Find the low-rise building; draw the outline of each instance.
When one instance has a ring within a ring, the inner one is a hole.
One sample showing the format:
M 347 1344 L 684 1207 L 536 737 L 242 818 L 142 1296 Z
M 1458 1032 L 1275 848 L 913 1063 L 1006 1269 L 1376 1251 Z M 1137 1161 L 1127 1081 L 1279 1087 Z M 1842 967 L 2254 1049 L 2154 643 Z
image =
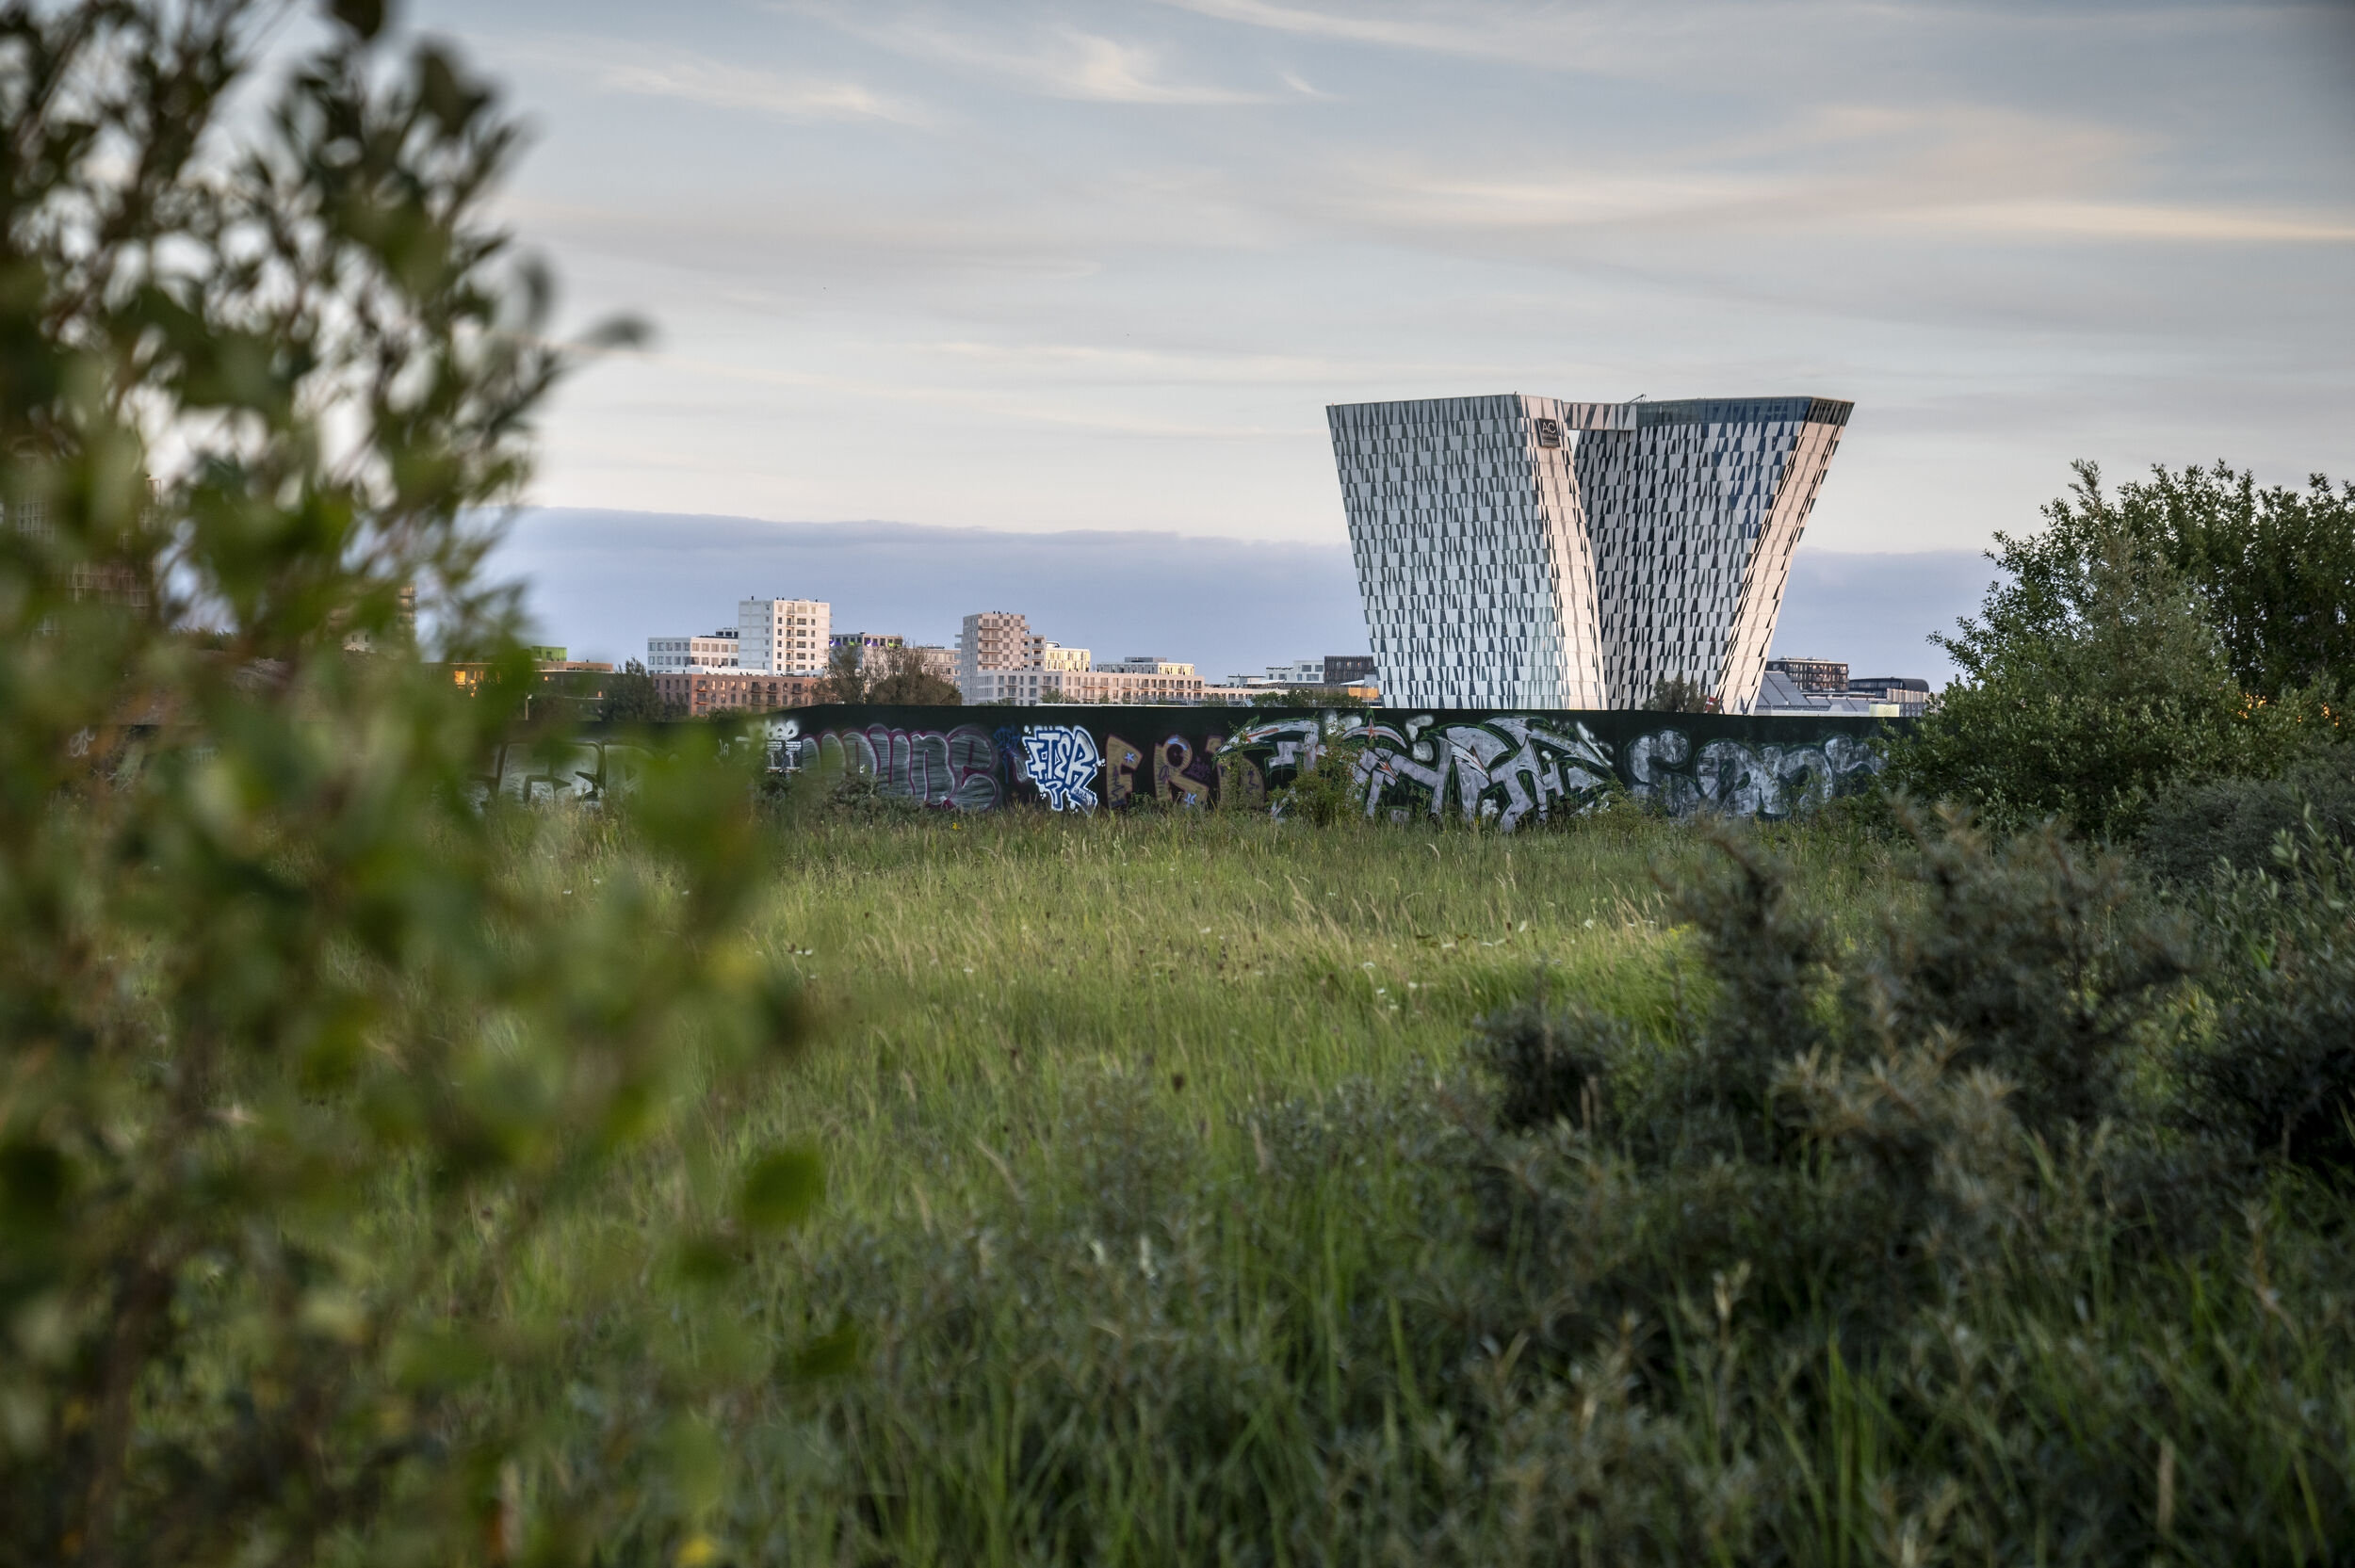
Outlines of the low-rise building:
M 1205 684 L 1193 664 L 1138 655 L 1090 669 L 1051 675 L 1063 702 L 1113 704 L 1144 703 L 1193 703 L 1202 702 Z
M 901 636 L 858 632 L 831 633 L 828 639 L 829 653 L 847 647 L 855 647 L 859 652 L 859 663 L 863 667 L 869 658 L 888 650 L 906 646 Z
M 682 717 L 696 718 L 723 712 L 766 712 L 811 703 L 819 677 L 750 671 L 672 671 L 652 673 L 656 692 L 665 705 Z
M 694 671 L 723 671 L 739 669 L 740 626 L 726 626 L 700 636 L 662 637 L 648 639 L 646 666 L 650 673 Z
M 1785 657 L 1767 660 L 1765 670 L 1784 674 L 1790 684 L 1801 692 L 1815 694 L 1835 694 L 1844 692 L 1848 686 L 1848 665 L 1843 661 L 1801 657 Z M 1752 711 L 1766 711 L 1762 707 L 1754 707 Z M 1765 702 L 1762 689 L 1759 702 Z
M 1875 677 L 1847 682 L 1838 689 L 1809 689 L 1798 685 L 1792 675 L 1770 665 L 1763 674 L 1759 696 L 1751 710 L 1755 714 L 1773 716 L 1919 718 L 1927 710 L 1931 701 L 1927 681 L 1916 678 Z
M 1858 677 L 1847 682 L 1849 694 L 1865 696 L 1876 704 L 1876 713 L 1881 705 L 1893 708 L 1893 717 L 1920 718 L 1935 704 L 1926 679 L 1899 677 Z

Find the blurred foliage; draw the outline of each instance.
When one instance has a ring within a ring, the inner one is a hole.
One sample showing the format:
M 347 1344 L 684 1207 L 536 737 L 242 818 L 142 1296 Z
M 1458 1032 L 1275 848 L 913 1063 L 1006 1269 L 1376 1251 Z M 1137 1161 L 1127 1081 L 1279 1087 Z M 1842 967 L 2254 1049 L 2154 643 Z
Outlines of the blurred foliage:
M 683 705 L 664 701 L 642 660 L 628 659 L 621 670 L 602 678 L 603 698 L 598 717 L 607 723 L 647 723 L 683 717 Z
M 748 1155 L 685 1112 L 779 1060 L 798 1035 L 793 993 L 741 933 L 755 881 L 749 791 L 694 733 L 641 764 L 627 806 L 592 823 L 501 800 L 481 770 L 534 684 L 509 593 L 479 576 L 495 530 L 460 526 L 462 513 L 512 497 L 529 465 L 531 415 L 577 350 L 550 345 L 550 284 L 482 216 L 518 139 L 488 89 L 442 45 L 394 46 L 380 6 L 349 0 L 269 89 L 256 65 L 280 8 L 236 0 L 9 2 L 0 16 L 0 1562 L 561 1561 L 602 1538 L 695 1554 L 720 1471 L 703 1402 L 798 1356 L 702 1304 L 766 1231 L 806 1213 L 817 1178 L 806 1160 L 763 1158 L 737 1203 L 728 1172 Z M 683 1185 L 670 1213 L 601 1231 L 592 1289 L 559 1316 L 530 1287 L 551 1233 L 599 1171 L 623 1158 L 674 1164 Z M 445 658 L 488 660 L 498 677 L 469 697 L 404 651 L 413 586 Z M 595 885 L 558 883 L 544 844 L 588 832 L 622 851 Z

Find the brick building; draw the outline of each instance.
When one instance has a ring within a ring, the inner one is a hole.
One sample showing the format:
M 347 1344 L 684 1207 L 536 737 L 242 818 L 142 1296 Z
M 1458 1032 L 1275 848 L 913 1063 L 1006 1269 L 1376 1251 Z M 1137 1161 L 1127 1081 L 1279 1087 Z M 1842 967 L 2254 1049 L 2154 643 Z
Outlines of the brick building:
M 660 701 L 682 716 L 692 718 L 725 712 L 765 712 L 810 704 L 819 676 L 741 671 L 688 671 L 653 672 L 651 678 Z

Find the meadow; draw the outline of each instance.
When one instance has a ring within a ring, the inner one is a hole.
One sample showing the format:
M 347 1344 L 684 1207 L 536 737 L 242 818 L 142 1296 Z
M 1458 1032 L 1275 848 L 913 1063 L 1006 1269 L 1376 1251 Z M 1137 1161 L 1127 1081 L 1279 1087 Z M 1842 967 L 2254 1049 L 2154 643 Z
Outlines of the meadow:
M 727 1282 L 711 1354 L 777 1370 L 701 1413 L 713 1457 L 690 1556 L 703 1561 L 1405 1563 L 2335 1560 L 2355 1528 L 2355 1372 L 2341 1199 L 2296 1175 L 2252 1182 L 2174 1135 L 2120 1125 L 2214 1009 L 2130 957 L 2166 918 L 2133 883 L 2058 845 L 1954 850 L 1926 881 L 1912 845 L 1836 824 L 1735 832 L 1732 868 L 1707 831 L 1620 812 L 1519 836 L 1202 816 L 909 818 L 803 812 L 774 832 L 759 935 L 799 976 L 816 1025 L 809 1053 L 775 1093 L 705 1108 L 721 1148 L 795 1140 L 822 1152 L 828 1190 L 818 1215 Z M 2058 1026 L 2087 1053 L 2117 1047 L 2120 1088 L 2098 1123 L 2038 1120 L 2030 1057 L 1963 1066 L 1944 1024 L 1859 1024 L 1855 987 L 1893 962 L 2008 964 L 2059 931 L 2061 979 L 2008 978 L 2010 1015 L 1973 1002 L 1986 1037 Z M 594 1229 L 687 1224 L 692 1181 L 656 1159 L 536 1253 L 518 1290 L 560 1309 L 579 1285 Z M 572 1384 L 536 1397 L 592 1411 L 609 1344 L 585 1327 Z M 625 838 L 593 830 L 558 878 L 628 853 Z M 833 1359 L 795 1366 L 786 1350 L 832 1333 Z M 562 1487 L 593 1486 L 594 1447 L 578 1446 Z M 1780 1105 L 1762 1143 L 1750 1106 Z

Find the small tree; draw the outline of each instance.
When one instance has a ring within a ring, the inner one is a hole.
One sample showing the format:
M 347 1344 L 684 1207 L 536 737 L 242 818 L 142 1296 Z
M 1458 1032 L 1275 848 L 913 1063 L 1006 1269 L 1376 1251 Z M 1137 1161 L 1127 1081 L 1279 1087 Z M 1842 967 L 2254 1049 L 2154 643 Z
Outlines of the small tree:
M 2011 578 L 1990 588 L 1978 619 L 1964 618 L 1955 635 L 1934 637 L 1962 671 L 1935 713 L 1892 749 L 1889 780 L 1921 794 L 1964 801 L 2003 825 L 2057 816 L 2083 832 L 2109 836 L 2135 829 L 2154 791 L 2171 780 L 2234 768 L 2249 735 L 2248 710 L 2217 636 L 2189 586 L 2103 496 L 2095 466 L 2080 462 L 2073 493 L 2044 509 L 2052 527 L 2025 539 L 1999 533 L 1992 558 Z
M 604 679 L 604 697 L 599 717 L 609 723 L 634 723 L 652 722 L 679 717 L 679 705 L 664 702 L 644 665 L 635 658 L 627 660 L 621 671 Z
M 858 703 L 867 701 L 869 677 L 864 663 L 862 649 L 854 643 L 846 643 L 830 649 L 825 673 L 815 685 L 812 700 L 818 703 Z
M 909 705 L 962 705 L 962 691 L 951 682 L 938 676 L 927 665 L 920 651 L 904 647 L 892 647 L 883 651 L 883 672 L 870 683 L 864 699 L 872 703 Z
M 1647 706 L 1649 710 L 1675 713 L 1703 713 L 1719 711 L 1717 700 L 1705 694 L 1699 683 L 1681 677 L 1671 677 L 1659 681 Z

